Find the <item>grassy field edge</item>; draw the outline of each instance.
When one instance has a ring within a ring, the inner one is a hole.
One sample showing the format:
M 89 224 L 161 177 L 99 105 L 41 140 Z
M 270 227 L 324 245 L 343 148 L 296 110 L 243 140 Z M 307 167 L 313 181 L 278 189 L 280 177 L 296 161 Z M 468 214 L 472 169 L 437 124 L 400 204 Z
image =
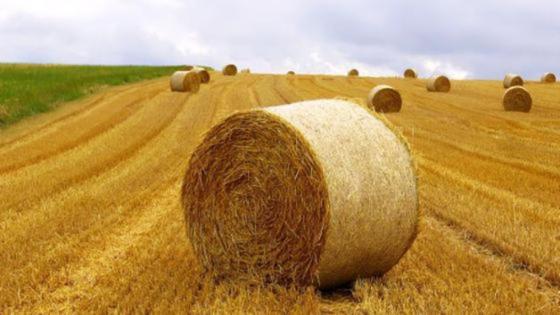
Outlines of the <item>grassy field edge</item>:
M 135 66 L 131 65 L 121 66 L 89 65 L 59 65 L 37 64 L 0 64 L 0 129 L 11 125 L 25 118 L 41 113 L 47 112 L 66 102 L 73 101 L 94 93 L 106 87 L 127 84 L 169 75 L 185 66 L 178 65 L 174 66 Z

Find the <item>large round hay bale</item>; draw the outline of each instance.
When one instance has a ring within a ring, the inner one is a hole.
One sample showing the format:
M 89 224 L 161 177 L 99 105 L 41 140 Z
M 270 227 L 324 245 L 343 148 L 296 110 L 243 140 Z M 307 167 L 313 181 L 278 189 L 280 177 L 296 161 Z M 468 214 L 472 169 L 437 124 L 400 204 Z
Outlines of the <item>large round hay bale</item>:
M 200 76 L 201 82 L 202 83 L 209 83 L 211 77 L 209 71 L 204 68 L 198 67 L 193 68 L 194 73 L 195 72 Z
M 295 72 L 293 71 L 289 71 L 288 70 L 287 75 L 295 75 Z
M 437 92 L 449 92 L 451 87 L 451 85 L 450 81 L 446 76 L 440 75 L 438 76 L 434 76 L 430 78 L 427 82 L 427 87 L 428 91 Z
M 347 75 L 350 76 L 359 76 L 359 71 L 356 69 L 352 69 L 348 71 Z
M 541 78 L 541 82 L 544 83 L 555 83 L 556 81 L 556 75 L 553 73 L 545 73 Z
M 417 72 L 413 69 L 409 68 L 404 71 L 404 77 L 407 78 L 417 78 Z
M 222 73 L 227 76 L 234 76 L 236 75 L 238 71 L 237 67 L 233 64 L 227 64 L 223 69 Z
M 201 82 L 201 78 L 196 72 L 191 70 L 192 71 L 177 71 L 171 76 L 170 83 L 171 91 L 186 92 L 198 92 L 200 87 Z
M 532 99 L 530 94 L 524 87 L 520 86 L 513 86 L 506 90 L 503 97 L 503 106 L 506 111 L 515 111 L 530 112 L 532 105 Z
M 378 85 L 372 89 L 368 95 L 368 106 L 373 109 L 377 112 L 382 112 L 386 113 L 391 112 L 400 112 L 402 105 L 402 99 L 399 92 L 391 86 L 385 85 Z
M 326 288 L 346 283 L 360 277 L 381 275 L 394 266 L 411 245 L 417 233 L 418 209 L 416 178 L 411 155 L 405 142 L 381 121 L 359 106 L 340 100 L 317 100 L 282 106 L 263 108 L 235 114 L 211 129 L 190 159 L 182 189 L 182 199 L 190 242 L 205 269 L 219 279 L 253 280 L 257 279 L 275 283 L 304 285 L 313 284 Z
M 513 86 L 523 86 L 524 82 L 521 76 L 514 74 L 506 74 L 503 83 L 504 88 L 509 88 Z

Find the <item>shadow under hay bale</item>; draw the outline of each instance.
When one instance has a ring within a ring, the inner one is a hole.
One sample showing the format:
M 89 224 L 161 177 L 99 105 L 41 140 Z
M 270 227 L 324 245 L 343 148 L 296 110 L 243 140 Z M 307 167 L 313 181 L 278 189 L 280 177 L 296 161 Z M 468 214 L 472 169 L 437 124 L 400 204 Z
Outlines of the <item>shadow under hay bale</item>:
M 445 76 L 441 75 L 437 76 L 434 76 L 430 78 L 427 82 L 427 90 L 433 92 L 445 92 L 443 93 L 449 92 L 451 88 L 451 84 L 449 79 Z
M 529 112 L 532 107 L 532 98 L 530 94 L 524 87 L 518 86 L 514 86 L 506 90 L 503 97 L 503 106 L 506 111 L 514 111 Z
M 192 71 L 176 71 L 171 77 L 170 81 L 170 85 L 171 91 L 182 92 L 193 92 L 195 93 L 199 91 L 201 82 L 201 78 L 196 72 L 191 70 Z
M 335 287 L 361 277 L 382 275 L 397 263 L 416 238 L 418 219 L 418 202 L 415 171 L 409 150 L 403 139 L 365 109 L 342 100 L 316 100 L 289 105 L 263 108 L 235 114 L 213 127 L 191 157 L 182 187 L 182 199 L 190 242 L 202 265 L 218 279 L 252 280 L 256 278 L 275 283 L 303 285 L 313 284 L 323 288 Z
M 369 107 L 377 112 L 389 113 L 390 112 L 400 112 L 402 105 L 402 99 L 399 92 L 391 86 L 385 85 L 378 85 L 371 90 L 368 95 L 368 101 L 367 103 Z

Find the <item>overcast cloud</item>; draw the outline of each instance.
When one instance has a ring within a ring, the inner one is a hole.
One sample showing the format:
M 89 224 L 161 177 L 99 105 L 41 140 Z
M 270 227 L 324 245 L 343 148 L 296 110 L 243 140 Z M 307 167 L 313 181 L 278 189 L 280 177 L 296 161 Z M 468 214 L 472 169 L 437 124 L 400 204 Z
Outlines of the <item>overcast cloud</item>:
M 501 78 L 505 72 L 516 72 L 533 79 L 548 71 L 560 72 L 560 0 L 498 0 L 373 1 L 285 0 L 281 1 L 173 0 L 90 0 L 86 1 L 38 0 L 16 1 L 0 0 L 0 62 L 28 62 L 94 64 L 206 64 L 217 67 L 232 62 L 257 72 L 282 72 L 293 70 L 302 73 L 344 73 L 351 67 L 358 67 L 364 75 L 398 75 L 405 67 L 413 66 L 423 74 L 444 73 L 456 78 Z

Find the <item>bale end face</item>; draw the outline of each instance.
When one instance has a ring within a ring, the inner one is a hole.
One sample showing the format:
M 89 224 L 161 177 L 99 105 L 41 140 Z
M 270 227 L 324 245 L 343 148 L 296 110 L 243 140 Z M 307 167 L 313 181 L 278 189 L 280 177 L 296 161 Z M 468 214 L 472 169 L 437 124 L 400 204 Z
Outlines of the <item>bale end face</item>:
M 546 73 L 542 76 L 541 81 L 543 83 L 555 83 L 557 79 L 556 80 L 556 75 L 553 73 Z
M 319 256 L 325 241 L 324 232 L 327 228 L 327 212 L 328 194 L 323 173 L 307 143 L 295 130 L 278 118 L 264 111 L 252 111 L 233 115 L 211 130 L 192 156 L 184 180 L 182 196 L 188 230 L 194 249 L 205 268 L 218 279 L 236 279 L 250 281 L 254 277 L 273 283 L 306 285 L 315 281 Z
M 530 94 L 524 87 L 518 86 L 514 86 L 508 89 L 507 89 L 503 97 L 503 106 L 506 111 L 514 111 L 529 112 L 532 107 L 532 98 Z
M 385 85 L 379 85 L 372 89 L 368 95 L 368 106 L 373 109 L 377 112 L 387 113 L 392 112 L 400 112 L 402 105 L 402 99 L 399 92 L 391 86 Z
M 233 64 L 227 64 L 223 69 L 222 73 L 227 76 L 235 76 L 238 72 L 238 71 L 237 67 Z
M 413 79 L 417 78 L 417 74 L 415 70 L 410 68 L 404 71 L 404 78 L 408 78 Z
M 348 72 L 348 76 L 359 76 L 359 71 L 356 69 L 352 69 Z
M 445 93 L 450 91 L 451 87 L 451 85 L 450 80 L 445 76 L 441 75 L 439 76 L 435 76 L 429 79 L 427 83 L 427 90 L 433 92 L 441 92 Z
M 349 282 L 357 278 L 383 274 L 397 262 L 412 244 L 417 232 L 418 210 L 416 178 L 409 151 L 404 143 L 385 124 L 357 105 L 337 100 L 318 100 L 283 106 L 271 107 L 235 114 L 211 129 L 200 146 L 193 153 L 183 182 L 182 197 L 188 234 L 194 250 L 204 267 L 218 279 L 254 280 L 259 279 L 274 283 L 304 285 L 314 284 L 326 288 Z
M 524 82 L 521 76 L 514 74 L 507 74 L 504 79 L 503 84 L 504 88 L 507 88 L 505 89 L 515 86 L 523 86 L 524 84 Z

